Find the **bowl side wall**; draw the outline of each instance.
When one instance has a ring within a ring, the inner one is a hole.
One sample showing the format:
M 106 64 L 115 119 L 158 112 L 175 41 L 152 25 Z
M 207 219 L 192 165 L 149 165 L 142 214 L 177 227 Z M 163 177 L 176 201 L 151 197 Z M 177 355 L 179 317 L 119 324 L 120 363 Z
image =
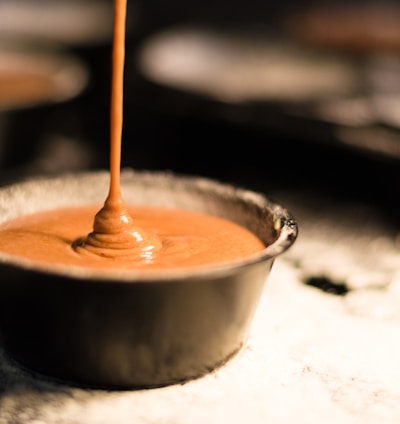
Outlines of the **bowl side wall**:
M 4 279 L 1 284 L 0 315 L 0 335 L 5 350 L 21 364 L 46 376 L 81 385 L 116 388 L 161 386 L 180 382 L 199 377 L 222 365 L 239 350 L 245 341 L 265 283 L 272 266 L 273 260 L 245 267 L 230 275 L 202 280 L 191 279 L 179 282 L 136 282 L 132 284 L 96 281 L 85 284 L 62 277 L 32 273 L 13 266 L 1 265 L 1 272 Z

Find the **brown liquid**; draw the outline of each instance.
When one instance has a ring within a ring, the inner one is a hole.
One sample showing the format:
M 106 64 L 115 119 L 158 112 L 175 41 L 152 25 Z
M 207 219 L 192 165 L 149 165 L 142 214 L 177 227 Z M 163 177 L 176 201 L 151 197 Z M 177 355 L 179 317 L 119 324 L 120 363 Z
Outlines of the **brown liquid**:
M 96 214 L 92 232 L 85 238 L 78 239 L 74 244 L 75 248 L 79 251 L 86 249 L 103 256 L 104 250 L 108 252 L 107 256 L 121 256 L 121 251 L 125 252 L 123 256 L 141 256 L 142 252 L 156 251 L 161 249 L 161 241 L 157 238 L 146 234 L 143 230 L 135 225 L 127 210 L 126 206 L 121 194 L 120 181 L 121 144 L 123 117 L 123 89 L 125 29 L 126 11 L 126 0 L 115 0 L 115 19 L 113 43 L 113 68 L 111 108 L 110 178 L 110 184 L 109 193 L 102 209 Z
M 80 207 L 46 211 L 36 214 L 23 216 L 5 223 L 0 230 L 0 249 L 9 253 L 43 263 L 55 263 L 73 266 L 84 266 L 100 268 L 139 269 L 148 269 L 194 267 L 234 261 L 261 250 L 264 246 L 256 236 L 237 224 L 215 217 L 183 210 L 148 207 L 130 206 L 128 210 L 140 227 L 160 241 L 161 248 L 157 251 L 151 250 L 125 248 L 123 242 L 119 249 L 114 245 L 106 246 L 93 252 L 91 249 L 76 250 L 72 248 L 73 242 L 90 228 L 97 206 L 83 206 Z
M 110 183 L 108 195 L 102 208 L 98 209 L 94 206 L 73 207 L 27 215 L 3 224 L 0 228 L 0 250 L 39 262 L 102 268 L 115 268 L 122 269 L 194 267 L 237 260 L 262 250 L 265 246 L 252 232 L 231 222 L 215 217 L 182 210 L 149 207 L 127 206 L 121 194 L 120 177 L 123 88 L 126 0 L 115 0 L 115 17 L 113 51 L 113 66 L 111 114 L 110 171 Z
M 30 73 L 28 69 L 25 71 L 8 73 L 6 72 L 1 72 L 0 79 L 0 91 L 1 95 L 0 100 L 0 108 L 16 107 L 39 102 L 44 102 L 53 98 L 55 91 L 57 94 L 57 87 L 56 85 L 49 76 L 40 74 Z

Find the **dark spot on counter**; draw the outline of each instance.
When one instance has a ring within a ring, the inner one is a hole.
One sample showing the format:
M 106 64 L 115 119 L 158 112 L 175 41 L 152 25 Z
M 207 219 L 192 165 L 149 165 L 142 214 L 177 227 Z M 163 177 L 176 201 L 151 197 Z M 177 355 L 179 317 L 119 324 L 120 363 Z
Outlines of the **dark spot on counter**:
M 324 292 L 329 293 L 335 295 L 346 295 L 350 290 L 346 284 L 341 282 L 336 282 L 332 281 L 329 277 L 323 276 L 310 276 L 304 280 L 305 285 L 311 286 L 319 289 Z

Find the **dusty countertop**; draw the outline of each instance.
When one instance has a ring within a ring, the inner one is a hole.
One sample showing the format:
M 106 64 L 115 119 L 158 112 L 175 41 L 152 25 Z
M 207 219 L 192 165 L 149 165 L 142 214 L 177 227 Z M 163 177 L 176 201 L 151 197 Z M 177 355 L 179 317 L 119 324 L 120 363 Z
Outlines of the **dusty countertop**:
M 329 204 L 276 192 L 275 197 L 289 206 L 300 224 L 299 236 L 293 248 L 276 260 L 267 283 L 245 346 L 229 363 L 205 377 L 183 384 L 156 389 L 135 391 L 107 391 L 76 388 L 37 378 L 10 361 L 0 348 L 0 424 L 76 424 L 132 424 L 168 423 L 181 424 L 200 424 L 285 423 L 396 424 L 400 423 L 400 368 L 397 361 L 400 356 L 400 233 L 375 211 L 363 205 Z

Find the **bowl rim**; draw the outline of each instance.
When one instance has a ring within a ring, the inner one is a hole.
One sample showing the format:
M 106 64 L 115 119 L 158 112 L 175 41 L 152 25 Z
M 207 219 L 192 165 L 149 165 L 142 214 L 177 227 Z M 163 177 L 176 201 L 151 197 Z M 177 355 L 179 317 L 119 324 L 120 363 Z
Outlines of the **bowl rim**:
M 239 269 L 246 268 L 264 262 L 273 261 L 291 247 L 297 238 L 298 234 L 298 223 L 290 211 L 285 207 L 275 201 L 270 200 L 265 194 L 236 185 L 220 181 L 216 179 L 195 175 L 182 174 L 169 171 L 161 171 L 135 170 L 129 168 L 121 170 L 121 186 L 124 179 L 140 176 L 144 178 L 167 178 L 188 183 L 195 183 L 201 186 L 210 187 L 223 190 L 235 195 L 247 202 L 255 199 L 262 202 L 262 209 L 268 209 L 273 215 L 273 225 L 277 235 L 276 239 L 261 251 L 237 260 L 224 262 L 216 264 L 185 268 L 144 270 L 140 269 L 99 269 L 87 267 L 42 263 L 29 259 L 0 251 L 0 267 L 5 266 L 20 268 L 28 272 L 41 273 L 51 276 L 64 277 L 70 279 L 90 282 L 137 283 L 143 282 L 150 283 L 156 283 L 172 281 L 176 282 L 192 280 L 200 281 L 218 277 L 222 278 L 238 272 Z M 0 196 L 12 197 L 14 193 L 20 194 L 23 190 L 35 184 L 52 183 L 59 181 L 78 181 L 86 177 L 105 177 L 109 175 L 109 171 L 101 170 L 93 170 L 70 173 L 64 173 L 53 175 L 38 175 L 0 187 Z M 0 219 L 3 217 L 0 203 Z M 0 222 L 7 222 L 6 218 Z

